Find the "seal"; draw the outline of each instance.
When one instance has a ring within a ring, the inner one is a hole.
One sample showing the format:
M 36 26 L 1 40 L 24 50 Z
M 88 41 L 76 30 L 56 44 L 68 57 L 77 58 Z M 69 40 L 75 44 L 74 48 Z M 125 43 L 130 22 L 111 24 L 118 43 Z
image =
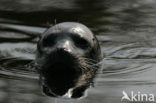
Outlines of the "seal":
M 69 98 L 78 98 L 82 97 L 87 89 L 88 88 L 93 84 L 93 78 L 94 78 L 99 67 L 100 66 L 94 65 L 100 61 L 101 57 L 101 50 L 98 42 L 94 34 L 84 25 L 79 23 L 71 22 L 63 22 L 65 23 L 60 23 L 53 26 L 48 29 L 41 35 L 40 40 L 39 40 L 37 45 L 36 68 L 37 69 L 39 74 L 40 80 L 39 80 L 44 93 L 49 96 L 54 97 L 60 97 L 65 96 Z

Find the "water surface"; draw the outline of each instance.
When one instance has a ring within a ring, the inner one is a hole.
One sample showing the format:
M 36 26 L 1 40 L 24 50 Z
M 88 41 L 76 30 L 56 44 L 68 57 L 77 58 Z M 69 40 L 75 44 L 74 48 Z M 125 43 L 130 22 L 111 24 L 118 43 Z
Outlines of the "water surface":
M 69 0 L 23 0 L 1 0 L 0 3 L 0 103 L 121 103 L 122 93 L 124 90 L 129 96 L 132 91 L 136 93 L 140 92 L 141 93 L 152 94 L 156 95 L 156 58 L 156 11 L 156 0 Z M 38 36 L 42 34 L 48 27 L 53 25 L 56 23 L 64 22 L 66 21 L 81 22 L 91 29 L 97 37 L 100 43 L 103 55 L 102 68 L 99 72 L 95 80 L 95 87 L 88 90 L 88 95 L 86 98 L 78 100 L 61 99 L 51 98 L 42 94 L 38 81 L 38 75 L 32 65 L 35 58 L 36 50 L 36 44 L 38 40 Z M 150 103 L 145 101 L 142 103 Z

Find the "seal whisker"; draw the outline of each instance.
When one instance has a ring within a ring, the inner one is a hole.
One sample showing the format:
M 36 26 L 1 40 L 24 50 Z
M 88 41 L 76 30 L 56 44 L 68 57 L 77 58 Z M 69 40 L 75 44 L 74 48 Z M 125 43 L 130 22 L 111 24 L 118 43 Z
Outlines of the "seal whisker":
M 82 56 L 78 56 L 79 58 L 80 59 L 81 59 L 92 62 L 97 62 L 97 60 L 96 60 Z

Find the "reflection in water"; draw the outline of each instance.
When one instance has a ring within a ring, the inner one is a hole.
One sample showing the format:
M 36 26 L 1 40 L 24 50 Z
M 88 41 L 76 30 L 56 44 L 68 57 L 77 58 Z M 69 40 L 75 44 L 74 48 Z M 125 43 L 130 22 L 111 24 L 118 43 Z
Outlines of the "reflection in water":
M 155 75 L 156 69 L 155 70 L 156 54 L 156 42 L 155 29 L 156 25 L 155 0 L 117 0 L 73 0 L 69 2 L 61 0 L 57 1 L 44 0 L 36 1 L 28 0 L 30 1 L 20 0 L 22 1 L 15 0 L 14 2 L 10 0 L 1 0 L 0 3 L 0 64 L 0 102 L 5 103 L 21 103 L 21 101 L 25 103 L 48 103 L 59 102 L 68 103 L 72 102 L 77 103 L 114 103 L 121 103 L 122 91 L 129 93 L 132 91 L 144 93 L 152 93 L 156 95 Z M 50 98 L 41 94 L 40 88 L 37 81 L 37 75 L 31 65 L 26 65 L 34 60 L 35 56 L 36 44 L 39 36 L 49 25 L 65 21 L 78 21 L 88 26 L 96 33 L 101 45 L 104 58 L 103 63 L 103 67 L 95 81 L 95 87 L 90 89 L 86 98 L 79 100 L 71 100 Z

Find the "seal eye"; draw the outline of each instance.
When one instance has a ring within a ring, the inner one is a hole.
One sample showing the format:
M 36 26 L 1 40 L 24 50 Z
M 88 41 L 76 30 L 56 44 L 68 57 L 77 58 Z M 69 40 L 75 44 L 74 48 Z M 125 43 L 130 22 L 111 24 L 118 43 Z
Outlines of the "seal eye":
M 44 40 L 41 42 L 43 42 L 43 46 L 46 47 L 53 46 L 55 43 L 56 36 L 54 35 L 50 35 L 52 36 L 48 36 L 42 39 Z
M 84 49 L 88 48 L 89 44 L 88 41 L 83 38 L 79 37 L 74 37 L 73 40 L 74 38 L 74 42 L 76 46 L 81 48 Z

